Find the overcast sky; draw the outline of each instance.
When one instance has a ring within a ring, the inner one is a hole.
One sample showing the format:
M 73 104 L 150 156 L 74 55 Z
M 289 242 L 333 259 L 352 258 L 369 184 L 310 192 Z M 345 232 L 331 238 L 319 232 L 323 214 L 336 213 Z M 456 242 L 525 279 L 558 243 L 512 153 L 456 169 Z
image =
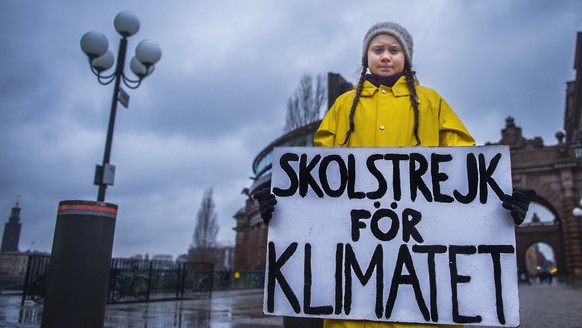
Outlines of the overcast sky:
M 135 13 L 141 21 L 141 30 L 129 39 L 128 58 L 132 58 L 135 46 L 141 39 L 154 39 L 162 46 L 162 57 L 153 74 L 136 90 L 127 90 L 131 97 L 128 110 L 119 105 L 111 161 L 116 167 L 115 185 L 107 189 L 106 201 L 119 205 L 113 252 L 114 258 L 139 254 L 185 254 L 190 245 L 204 189 L 212 187 L 220 227 L 219 242 L 234 244 L 234 215 L 244 204 L 243 188 L 251 186 L 252 162 L 257 153 L 283 132 L 287 99 L 292 95 L 302 75 L 335 72 L 352 82 L 356 79 L 363 35 L 374 22 L 395 21 L 406 27 L 415 39 L 413 65 L 421 83 L 437 90 L 456 111 L 479 144 L 499 141 L 506 116 L 512 116 L 527 138 L 542 137 L 546 145 L 556 144 L 555 133 L 563 128 L 566 82 L 575 78 L 573 67 L 576 33 L 582 30 L 582 0 L 390 1 L 343 1 L 339 0 L 265 1 L 65 1 L 1 0 L 0 7 L 0 222 L 3 227 L 19 194 L 22 228 L 19 249 L 51 251 L 58 203 L 63 200 L 96 200 L 97 188 L 93 183 L 95 165 L 102 162 L 113 85 L 101 86 L 91 72 L 78 43 L 83 33 L 95 29 L 107 35 L 110 48 L 115 54 L 120 40 L 112 24 L 116 14 L 126 9 Z

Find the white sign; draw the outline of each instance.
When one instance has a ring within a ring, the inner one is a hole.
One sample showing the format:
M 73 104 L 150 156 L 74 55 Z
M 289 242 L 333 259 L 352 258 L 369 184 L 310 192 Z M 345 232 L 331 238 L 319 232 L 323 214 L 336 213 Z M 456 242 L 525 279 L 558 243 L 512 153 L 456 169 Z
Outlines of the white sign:
M 356 148 L 294 147 L 276 148 L 273 153 L 272 190 L 278 202 L 269 225 L 266 276 L 264 295 L 264 313 L 274 315 L 399 322 L 506 326 L 515 327 L 519 325 L 519 307 L 514 226 L 509 212 L 502 207 L 501 196 L 512 191 L 509 148 L 503 146 L 463 147 Z
M 121 104 L 126 108 L 128 108 L 128 106 L 130 98 L 129 94 L 127 94 L 127 92 L 120 87 L 119 90 L 118 99 Z

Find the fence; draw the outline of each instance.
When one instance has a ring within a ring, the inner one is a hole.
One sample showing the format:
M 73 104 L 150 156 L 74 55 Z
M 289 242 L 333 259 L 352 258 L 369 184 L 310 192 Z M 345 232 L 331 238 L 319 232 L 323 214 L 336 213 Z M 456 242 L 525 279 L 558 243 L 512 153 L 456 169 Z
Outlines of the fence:
M 212 290 L 213 264 L 209 263 L 176 263 L 168 261 L 158 261 L 123 259 L 112 259 L 109 283 L 109 289 L 107 295 L 107 304 L 116 303 L 139 302 L 180 299 L 210 298 Z M 29 258 L 22 297 L 22 305 L 28 299 L 39 303 L 43 301 L 46 285 L 50 276 L 50 256 L 31 255 Z
M 138 302 L 160 300 L 206 298 L 210 298 L 212 290 L 213 263 L 176 263 L 169 261 L 158 261 L 123 259 L 113 259 L 112 263 L 107 303 Z
M 32 255 L 28 257 L 27 268 L 23 289 L 21 305 L 23 305 L 26 300 L 32 300 L 36 302 L 43 302 L 48 276 L 48 272 L 50 265 L 50 256 Z
M 168 261 L 159 261 L 124 259 L 112 259 L 107 300 L 108 304 L 117 303 L 141 302 L 169 300 L 210 298 L 213 290 L 262 288 L 264 283 L 264 271 L 213 271 L 213 263 L 195 263 L 191 262 L 179 263 Z M 39 303 L 43 301 L 46 284 L 49 278 L 50 256 L 35 255 L 29 257 L 22 297 L 22 305 L 28 299 Z

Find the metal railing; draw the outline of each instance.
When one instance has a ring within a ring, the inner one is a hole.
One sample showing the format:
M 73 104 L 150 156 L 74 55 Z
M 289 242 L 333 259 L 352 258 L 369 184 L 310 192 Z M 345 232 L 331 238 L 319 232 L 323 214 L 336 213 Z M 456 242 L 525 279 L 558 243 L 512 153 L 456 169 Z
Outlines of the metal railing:
M 108 304 L 117 303 L 140 302 L 180 299 L 191 299 L 210 298 L 212 290 L 212 280 L 214 273 L 212 263 L 176 263 L 168 261 L 158 261 L 123 259 L 112 259 L 107 300 Z M 41 304 L 44 300 L 44 295 L 50 276 L 50 256 L 30 255 L 28 262 L 27 271 L 22 296 L 22 305 L 27 300 L 31 300 Z
M 21 304 L 22 306 L 26 300 L 31 300 L 37 302 L 43 302 L 48 278 L 48 274 L 50 263 L 50 256 L 40 255 L 31 255 L 28 257 L 27 268 L 23 289 Z
M 210 298 L 213 290 L 247 289 L 264 287 L 264 271 L 214 271 L 213 263 L 196 263 L 192 262 L 176 263 L 169 261 L 160 261 L 125 259 L 112 259 L 107 300 L 107 304 L 120 303 L 157 301 L 166 300 L 180 300 Z M 50 256 L 42 255 L 30 255 L 28 261 L 27 271 L 22 294 L 22 305 L 27 300 L 31 300 L 41 304 L 44 300 L 44 294 L 49 278 Z
M 213 263 L 176 263 L 169 261 L 158 261 L 123 259 L 113 259 L 111 269 L 109 288 L 107 299 L 107 303 L 138 302 L 160 300 L 206 298 L 210 298 L 212 290 Z

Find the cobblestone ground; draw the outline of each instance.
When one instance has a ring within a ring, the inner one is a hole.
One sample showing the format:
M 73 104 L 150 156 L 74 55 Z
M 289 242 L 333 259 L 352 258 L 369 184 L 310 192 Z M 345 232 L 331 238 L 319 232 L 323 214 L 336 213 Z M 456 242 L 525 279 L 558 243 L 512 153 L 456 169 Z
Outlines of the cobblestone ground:
M 524 284 L 519 286 L 521 328 L 582 328 L 582 287 L 574 287 L 563 284 L 555 284 L 551 286 L 544 284 L 534 284 L 530 285 Z
M 214 292 L 211 299 L 201 300 L 122 304 L 107 306 L 105 328 L 160 328 L 173 327 L 184 328 L 188 327 L 213 328 L 283 328 L 283 319 L 279 317 L 265 316 L 262 312 L 262 290 L 243 290 Z M 520 285 L 520 311 L 522 328 L 582 328 L 582 287 L 574 287 L 562 284 L 546 285 L 535 284 L 529 285 Z M 42 316 L 42 306 L 28 301 L 20 307 L 21 295 L 0 295 L 0 327 L 39 328 Z

